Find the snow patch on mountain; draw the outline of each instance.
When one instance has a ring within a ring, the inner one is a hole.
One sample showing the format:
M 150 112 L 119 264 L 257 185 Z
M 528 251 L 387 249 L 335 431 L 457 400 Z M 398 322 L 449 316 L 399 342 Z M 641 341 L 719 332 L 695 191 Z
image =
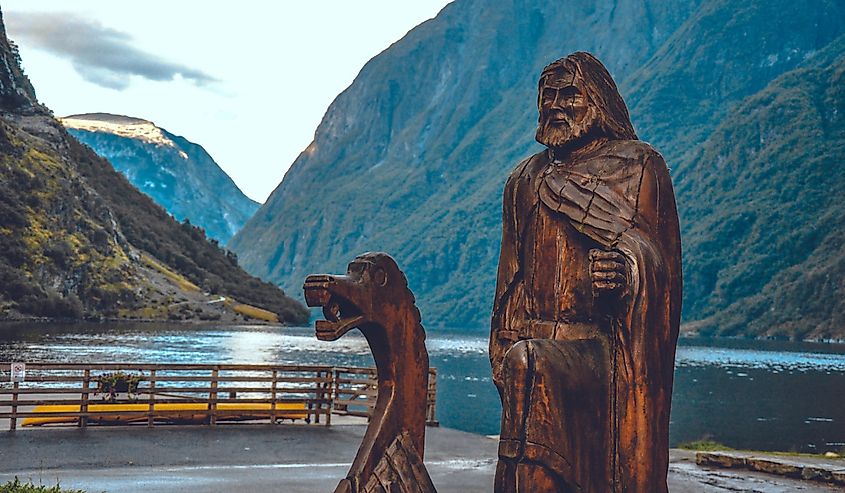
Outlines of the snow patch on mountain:
M 124 137 L 136 139 L 144 142 L 178 149 L 176 143 L 166 136 L 162 130 L 150 121 L 134 118 L 103 114 L 87 114 L 83 115 L 73 115 L 58 119 L 66 128 L 94 132 L 104 132 Z M 188 159 L 187 154 L 180 150 L 180 154 L 183 159 Z

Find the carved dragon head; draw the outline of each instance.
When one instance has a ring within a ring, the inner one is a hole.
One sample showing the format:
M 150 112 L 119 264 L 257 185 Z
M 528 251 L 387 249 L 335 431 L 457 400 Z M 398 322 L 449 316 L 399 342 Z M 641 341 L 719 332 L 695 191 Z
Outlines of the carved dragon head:
M 328 341 L 337 340 L 352 329 L 357 327 L 364 334 L 372 351 L 378 373 L 378 396 L 362 444 L 346 478 L 336 487 L 335 493 L 354 493 L 377 490 L 369 488 L 377 465 L 386 460 L 386 454 L 404 464 L 410 459 L 398 457 L 403 454 L 417 457 L 416 462 L 421 463 L 424 452 L 425 416 L 429 367 L 428 354 L 424 343 L 425 335 L 413 294 L 408 288 L 407 279 L 392 258 L 384 253 L 365 253 L 355 258 L 348 266 L 346 275 L 308 275 L 303 286 L 307 305 L 313 307 L 322 306 L 325 319 L 316 321 L 315 326 L 317 339 Z M 430 483 L 427 473 L 408 479 L 408 484 L 417 484 L 426 479 Z M 395 452 L 397 440 L 407 440 L 407 445 L 398 446 L 403 452 Z M 434 491 L 432 487 L 426 490 L 416 489 L 413 491 Z
M 325 319 L 315 322 L 317 339 L 328 341 L 335 341 L 353 328 L 358 328 L 365 332 L 376 326 L 389 330 L 395 328 L 403 328 L 409 315 L 418 326 L 420 322 L 420 314 L 415 305 L 414 295 L 408 288 L 407 279 L 392 257 L 385 253 L 365 253 L 355 258 L 348 266 L 346 275 L 317 274 L 308 276 L 303 287 L 307 305 L 311 307 L 322 306 Z

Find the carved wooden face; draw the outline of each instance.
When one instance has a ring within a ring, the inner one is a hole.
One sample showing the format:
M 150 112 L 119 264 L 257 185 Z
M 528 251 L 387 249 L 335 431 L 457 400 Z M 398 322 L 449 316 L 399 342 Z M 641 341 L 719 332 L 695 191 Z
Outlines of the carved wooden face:
M 539 119 L 536 137 L 537 141 L 549 147 L 562 147 L 571 141 L 587 134 L 595 122 L 596 111 L 586 93 L 586 86 L 573 70 L 562 68 L 560 70 L 547 75 L 541 84 L 538 100 L 539 110 Z

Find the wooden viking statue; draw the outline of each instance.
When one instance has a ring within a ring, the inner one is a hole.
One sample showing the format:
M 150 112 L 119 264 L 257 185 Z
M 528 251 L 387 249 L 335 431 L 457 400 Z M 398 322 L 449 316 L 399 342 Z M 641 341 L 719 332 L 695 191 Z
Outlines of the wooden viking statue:
M 544 68 L 539 83 L 537 140 L 548 148 L 521 162 L 511 174 L 504 189 L 503 234 L 489 348 L 494 380 L 502 398 L 503 411 L 495 492 L 610 492 L 667 493 L 669 416 L 675 351 L 681 307 L 681 254 L 677 212 L 669 172 L 661 155 L 635 135 L 626 107 L 607 69 L 592 54 L 577 52 Z

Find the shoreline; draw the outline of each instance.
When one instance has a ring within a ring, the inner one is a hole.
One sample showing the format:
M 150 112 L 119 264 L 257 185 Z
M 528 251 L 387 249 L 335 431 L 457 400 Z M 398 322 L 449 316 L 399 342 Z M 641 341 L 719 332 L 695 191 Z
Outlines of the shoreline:
M 42 325 L 53 324 L 65 326 L 80 325 L 87 325 L 94 326 L 112 324 L 127 324 L 152 325 L 196 327 L 237 327 L 254 326 L 288 328 L 301 326 L 282 323 L 270 322 L 257 319 L 239 322 L 240 323 L 203 320 L 199 319 L 191 320 L 145 319 L 110 318 L 70 319 L 55 319 L 39 317 L 31 318 L 0 319 L 0 327 L 17 324 L 22 325 L 31 324 Z
M 674 445 L 709 437 L 733 447 L 772 451 L 784 450 L 839 452 L 841 447 L 826 442 L 841 442 L 842 398 L 836 391 L 845 368 L 845 347 L 816 344 L 784 344 L 747 342 L 682 340 L 678 349 L 675 394 L 672 410 Z M 0 325 L 0 336 L 4 341 L 4 362 L 108 362 L 125 364 L 178 362 L 223 364 L 313 364 L 335 366 L 371 366 L 365 339 L 356 333 L 347 348 L 316 341 L 311 327 L 291 327 L 198 325 L 181 323 L 172 325 L 138 324 L 34 325 Z M 432 365 L 438 369 L 438 417 L 443 425 L 486 434 L 499 433 L 499 397 L 490 380 L 485 336 L 430 333 L 428 343 Z M 818 385 L 806 383 L 809 374 L 818 376 Z M 787 396 L 775 397 L 788 388 Z
M 270 322 L 258 319 L 245 320 L 241 322 L 203 320 L 199 319 L 181 320 L 157 319 L 103 318 L 59 319 L 43 317 L 17 317 L 15 318 L 0 318 L 0 329 L 10 325 L 40 324 L 79 325 L 131 324 L 194 327 L 206 327 L 229 328 L 253 326 L 285 328 L 309 328 L 308 325 L 291 324 L 280 322 Z M 764 336 L 747 337 L 739 336 L 707 336 L 692 332 L 685 333 L 682 331 L 678 339 L 679 343 L 686 341 L 716 341 L 794 343 L 822 344 L 835 346 L 840 345 L 845 345 L 845 338 L 792 339 L 784 337 Z M 442 326 L 427 327 L 427 335 L 432 336 L 441 335 L 445 336 L 454 335 L 488 337 L 488 332 L 474 329 L 464 329 Z

